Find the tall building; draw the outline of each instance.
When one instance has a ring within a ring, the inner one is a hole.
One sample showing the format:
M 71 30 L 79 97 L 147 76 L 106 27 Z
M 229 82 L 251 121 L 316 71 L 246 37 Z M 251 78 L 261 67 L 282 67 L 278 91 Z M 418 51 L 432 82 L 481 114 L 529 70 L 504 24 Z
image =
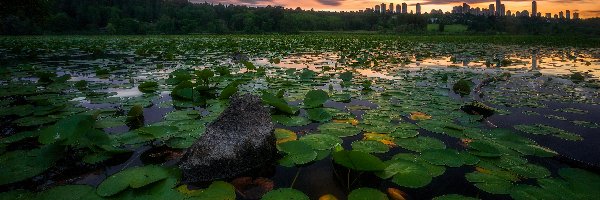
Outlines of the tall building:
M 375 5 L 375 9 L 373 10 L 377 13 L 380 13 L 381 9 L 380 5 Z
M 395 12 L 396 10 L 396 13 L 401 13 L 401 6 L 402 5 L 398 4 L 396 6 Z
M 387 4 L 383 3 L 381 5 L 381 13 L 386 13 L 387 12 L 386 5 Z
M 574 14 L 573 12 L 573 19 L 577 20 L 580 19 L 579 13 L 575 12 Z
M 389 8 L 389 13 L 394 13 L 394 4 L 392 3 L 390 3 Z
M 570 10 L 566 10 L 566 19 L 569 20 L 571 19 L 571 14 Z
M 537 9 L 537 3 L 538 2 L 534 1 L 532 3 L 532 11 L 531 16 L 533 17 L 537 17 L 537 12 L 538 14 Z
M 560 11 L 559 13 L 559 17 L 560 19 L 564 19 L 564 15 L 563 11 Z
M 496 10 L 494 4 L 490 4 L 489 6 L 489 10 L 490 14 L 488 15 L 495 15 Z
M 501 7 L 502 3 L 501 5 L 501 0 L 496 0 L 496 7 L 497 11 L 496 12 L 496 16 L 502 16 L 503 14 L 503 10 L 502 12 Z
M 500 16 L 505 16 L 506 12 L 506 9 L 505 4 L 501 4 L 500 7 Z
M 421 5 L 422 4 L 418 3 L 416 5 L 416 14 L 421 14 Z
M 406 3 L 402 3 L 402 12 L 403 14 L 407 14 L 408 12 L 408 7 Z
M 547 18 L 552 18 L 552 14 L 550 13 L 546 13 L 545 16 Z

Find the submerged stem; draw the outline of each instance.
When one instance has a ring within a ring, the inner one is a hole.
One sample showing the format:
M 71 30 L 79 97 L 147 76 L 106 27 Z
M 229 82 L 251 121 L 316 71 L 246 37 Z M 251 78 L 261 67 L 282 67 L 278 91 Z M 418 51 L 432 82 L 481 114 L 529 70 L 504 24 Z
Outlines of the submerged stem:
M 291 184 L 290 188 L 294 188 L 293 187 L 299 175 L 302 168 L 300 167 L 295 175 L 295 176 Z

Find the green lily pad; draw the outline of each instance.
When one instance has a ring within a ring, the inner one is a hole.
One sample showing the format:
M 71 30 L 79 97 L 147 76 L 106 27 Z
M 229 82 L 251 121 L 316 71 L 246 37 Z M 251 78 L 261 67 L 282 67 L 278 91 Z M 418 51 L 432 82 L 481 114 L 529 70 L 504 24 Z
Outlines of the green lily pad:
M 273 121 L 277 123 L 281 124 L 285 126 L 295 127 L 296 126 L 304 126 L 310 124 L 311 122 L 310 120 L 304 117 L 298 116 L 275 115 L 274 115 L 273 114 L 272 119 Z
M 404 139 L 396 139 L 395 142 L 397 144 L 401 147 L 412 151 L 419 152 L 430 149 L 444 149 L 446 148 L 445 144 L 441 141 L 435 138 L 419 136 L 419 137 Z
M 328 93 L 322 90 L 310 90 L 306 95 L 304 101 L 304 106 L 307 108 L 312 108 L 321 107 L 329 98 L 329 97 Z
M 138 90 L 144 93 L 150 93 L 154 92 L 158 90 L 158 86 L 159 86 L 157 82 L 151 81 L 147 81 L 142 83 L 138 86 Z
M 341 150 L 343 151 L 333 152 L 333 159 L 336 163 L 353 170 L 364 171 L 381 171 L 386 167 L 384 163 L 377 157 L 370 154 L 358 151 L 353 151 Z
M 486 192 L 493 194 L 509 194 L 513 185 L 513 183 L 505 179 L 493 175 L 476 172 L 472 172 L 474 173 L 469 173 L 465 175 L 467 180 L 472 183 L 478 188 Z
M 428 162 L 435 165 L 445 165 L 451 167 L 459 167 L 465 164 L 464 160 L 461 158 L 463 158 L 458 151 L 451 149 L 435 149 L 431 150 L 428 150 L 421 152 L 421 158 L 422 158 Z
M 580 136 L 576 134 L 557 128 L 546 125 L 538 124 L 534 125 L 515 125 L 514 128 L 523 132 L 530 133 L 528 134 L 543 135 L 551 135 L 567 140 L 576 141 L 580 141 L 584 139 Z
M 380 142 L 376 141 L 370 141 L 358 140 L 360 141 L 356 141 L 352 142 L 352 150 L 359 151 L 367 153 L 384 153 L 389 151 L 389 147 L 386 145 Z
M 104 199 L 96 194 L 96 190 L 92 187 L 87 185 L 67 185 L 55 187 L 37 194 L 37 199 L 49 199 L 47 200 L 54 199 L 75 200 L 84 199 L 95 200 L 99 200 Z
M 323 134 L 328 134 L 333 135 L 338 137 L 342 137 L 353 136 L 359 134 L 361 131 L 355 127 L 348 123 L 340 123 L 333 122 L 329 123 L 323 124 L 318 127 L 318 130 Z
M 56 145 L 46 145 L 39 149 L 35 149 L 27 151 L 19 150 L 6 153 L 0 155 L 0 172 L 0 185 L 2 185 L 22 181 L 35 176 L 45 171 L 54 165 L 63 155 L 62 148 Z
M 307 111 L 308 119 L 319 122 L 326 122 L 331 120 L 332 119 L 332 115 L 326 110 L 322 108 L 315 108 L 306 110 Z
M 470 152 L 471 153 L 478 156 L 487 157 L 498 157 L 504 154 L 497 148 L 489 142 L 487 141 L 477 140 L 469 143 L 469 148 L 472 149 Z
M 294 200 L 309 200 L 309 197 L 305 195 L 305 194 L 298 190 L 290 188 L 281 188 L 279 189 L 273 190 L 263 195 L 262 200 L 279 200 L 283 199 Z
M 97 190 L 97 194 L 101 196 L 106 197 L 114 195 L 128 188 L 140 188 L 150 184 L 167 178 L 173 175 L 173 170 L 153 165 L 146 165 L 148 166 L 129 168 L 117 173 L 112 175 L 105 180 L 98 186 Z
M 437 196 L 439 197 L 435 197 L 431 200 L 479 200 L 478 198 L 470 197 L 462 195 L 456 194 L 446 194 L 448 195 Z
M 558 170 L 558 174 L 566 180 L 570 185 L 570 187 L 577 196 L 583 199 L 594 199 L 600 195 L 600 190 L 597 189 L 600 188 L 600 176 L 591 172 L 586 171 L 581 169 L 573 168 L 563 168 Z
M 342 139 L 332 135 L 322 134 L 311 134 L 303 136 L 299 140 L 304 142 L 310 146 L 315 150 L 327 150 L 332 149 L 335 145 L 343 143 Z
M 287 114 L 291 114 L 291 115 L 295 114 L 298 110 L 298 108 L 289 106 L 287 102 L 283 99 L 275 96 L 265 91 L 264 93 L 263 91 L 261 98 L 264 103 L 274 107 L 278 110 Z
M 297 165 L 305 164 L 313 161 L 317 157 L 317 153 L 311 148 L 311 146 L 306 143 L 302 141 L 296 140 L 292 141 L 290 141 L 279 144 L 278 145 L 278 149 L 279 149 L 287 154 L 283 159 L 286 161 L 288 160 Z
M 388 200 L 388 198 L 386 194 L 378 190 L 371 188 L 359 188 L 354 190 L 349 194 L 348 199 L 349 200 Z
M 235 187 L 229 183 L 222 181 L 215 181 L 207 188 L 202 191 L 196 198 L 201 199 L 208 199 L 231 200 L 235 200 L 236 198 L 236 194 Z

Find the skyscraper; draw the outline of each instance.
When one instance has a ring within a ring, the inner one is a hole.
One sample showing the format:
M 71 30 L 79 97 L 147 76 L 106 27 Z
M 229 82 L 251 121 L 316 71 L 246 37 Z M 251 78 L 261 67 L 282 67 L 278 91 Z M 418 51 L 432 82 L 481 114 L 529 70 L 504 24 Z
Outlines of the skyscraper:
M 407 14 L 408 12 L 408 8 L 406 3 L 402 3 L 402 12 L 403 14 Z
M 401 13 L 401 5 L 399 4 L 396 5 L 396 11 L 395 9 L 396 13 Z
M 381 5 L 381 13 L 387 13 L 386 5 L 387 4 L 383 3 Z
M 570 10 L 566 10 L 566 19 L 569 20 L 571 19 L 571 14 Z
M 496 0 L 496 7 L 497 11 L 496 12 L 496 16 L 502 16 L 503 14 L 503 10 L 502 12 L 501 7 L 502 3 L 501 5 L 501 0 Z
M 489 10 L 490 14 L 488 15 L 492 16 L 490 15 L 495 15 L 495 11 L 496 12 L 494 4 L 490 4 L 489 6 Z
M 389 13 L 394 13 L 394 4 L 392 3 L 390 3 L 389 9 Z
M 545 16 L 547 18 L 552 18 L 552 14 L 550 13 L 546 13 Z
M 564 19 L 564 15 L 563 11 L 560 11 L 559 13 L 559 17 L 560 19 Z
M 532 3 L 532 11 L 531 16 L 533 17 L 537 17 L 537 12 L 538 14 L 537 9 L 537 3 L 538 2 L 534 1 Z
M 574 20 L 578 20 L 580 18 L 579 13 L 575 12 L 574 14 L 573 12 L 573 18 Z
M 373 10 L 377 13 L 380 13 L 381 9 L 380 5 L 375 5 L 375 9 Z
M 421 14 L 421 5 L 422 4 L 418 3 L 416 5 L 416 14 Z

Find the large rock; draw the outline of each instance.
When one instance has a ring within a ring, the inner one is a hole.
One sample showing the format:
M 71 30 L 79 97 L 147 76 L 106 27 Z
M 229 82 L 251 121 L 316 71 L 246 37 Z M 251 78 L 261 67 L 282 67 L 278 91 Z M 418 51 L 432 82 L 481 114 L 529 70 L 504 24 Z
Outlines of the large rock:
M 183 174 L 183 182 L 201 182 L 234 177 L 273 161 L 277 154 L 273 123 L 268 109 L 263 106 L 259 97 L 247 94 L 242 96 L 235 95 L 231 98 L 229 107 L 213 122 L 207 126 L 205 134 L 192 146 L 188 149 L 182 159 L 180 164 Z

